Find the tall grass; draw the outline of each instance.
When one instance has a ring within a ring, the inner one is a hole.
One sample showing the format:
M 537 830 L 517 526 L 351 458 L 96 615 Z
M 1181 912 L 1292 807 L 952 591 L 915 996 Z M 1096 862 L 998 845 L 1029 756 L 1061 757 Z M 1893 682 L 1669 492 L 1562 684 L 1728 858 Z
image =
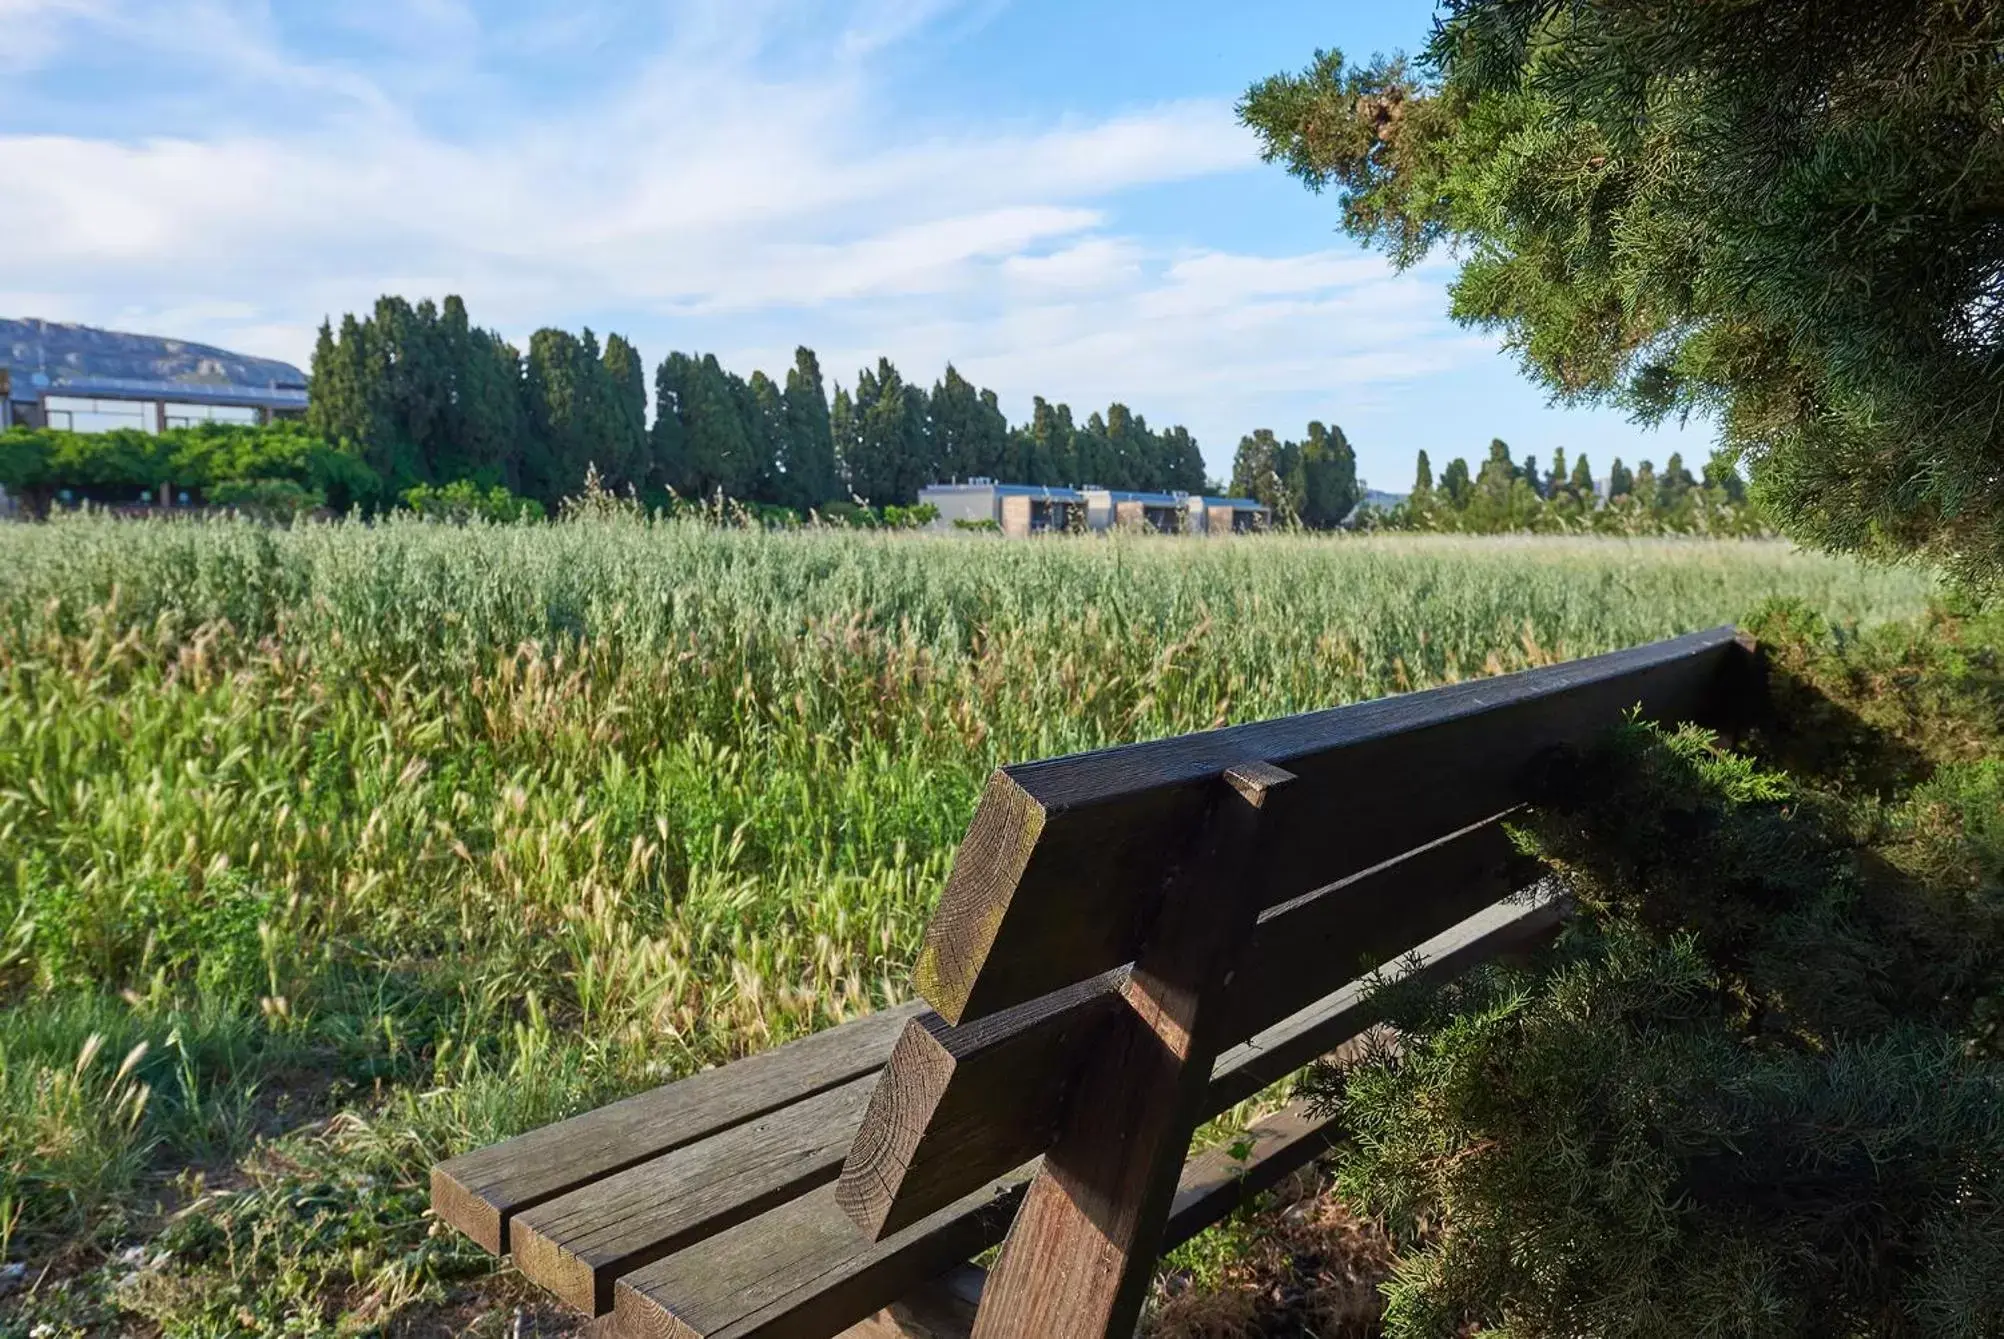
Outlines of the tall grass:
M 995 764 L 1308 709 L 1586 654 L 1726 621 L 1772 595 L 1801 597 L 1842 622 L 1916 613 L 1930 580 L 1760 544 L 1520 539 L 989 540 L 812 532 L 781 535 L 615 518 L 548 526 L 326 525 L 280 531 L 233 523 L 123 523 L 88 517 L 0 529 L 0 1156 L 0 1229 L 14 1258 L 56 1266 L 15 1312 L 58 1327 L 135 1312 L 173 1334 L 285 1325 L 301 1333 L 421 1316 L 449 1276 L 484 1268 L 468 1247 L 422 1226 L 422 1171 L 434 1158 L 894 1000 L 982 778 Z

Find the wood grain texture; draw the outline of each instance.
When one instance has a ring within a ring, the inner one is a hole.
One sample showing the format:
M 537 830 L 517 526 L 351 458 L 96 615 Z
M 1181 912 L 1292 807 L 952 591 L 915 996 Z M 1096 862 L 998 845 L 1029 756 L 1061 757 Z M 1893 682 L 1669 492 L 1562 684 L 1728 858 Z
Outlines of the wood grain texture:
M 1063 1099 L 1078 1086 L 1113 1021 L 1124 978 L 1117 972 L 956 1028 L 931 1013 L 911 1022 L 887 1066 L 842 1173 L 838 1198 L 860 1227 L 874 1238 L 893 1232 L 1051 1147 Z M 1234 1045 L 1425 941 L 1532 881 L 1533 867 L 1515 855 L 1498 814 L 1426 847 L 1320 891 L 1263 911 L 1226 990 L 1218 1045 Z
M 1214 1067 L 1205 1116 L 1211 1116 L 1251 1097 L 1350 1041 L 1383 1018 L 1368 980 L 1352 982 L 1222 1054 Z M 1403 981 L 1438 982 L 1448 980 L 1476 964 L 1544 942 L 1557 932 L 1568 910 L 1564 899 L 1534 894 L 1490 906 L 1416 947 L 1396 976 Z
M 834 1186 L 825 1186 L 622 1278 L 616 1287 L 612 1331 L 627 1339 L 819 1339 L 864 1319 L 948 1268 L 1002 1241 L 1034 1164 L 997 1178 L 973 1194 L 878 1243 L 863 1237 L 836 1201 Z M 1203 1114 L 1213 1116 L 1333 1050 L 1378 1020 L 1363 988 L 1353 984 L 1222 1055 L 1213 1068 Z M 1561 914 L 1559 903 L 1545 902 L 1489 908 L 1416 950 L 1429 979 L 1444 978 L 1474 963 L 1553 932 Z
M 1237 1141 L 1190 1158 L 1183 1166 L 1164 1235 L 1163 1250 L 1171 1250 L 1220 1222 L 1247 1200 L 1273 1187 L 1329 1149 L 1334 1118 L 1317 1115 L 1306 1102 L 1294 1103 L 1253 1123 Z M 920 1283 L 911 1293 L 842 1333 L 836 1339 L 970 1339 L 988 1272 L 972 1264 L 962 1264 L 939 1278 Z
M 1054 1136 L 1078 1066 L 1123 1012 L 1124 968 L 955 1029 L 931 1012 L 909 1022 L 881 1077 L 838 1182 L 838 1201 L 869 1238 L 880 1239 L 943 1207 L 1042 1152 Z
M 1296 1102 L 1249 1125 L 1241 1139 L 1192 1157 L 1185 1163 L 1176 1188 L 1162 1242 L 1163 1251 L 1175 1248 L 1222 1220 L 1247 1199 L 1274 1186 L 1330 1148 L 1334 1118 L 1316 1114 L 1307 1102 Z
M 995 1182 L 881 1242 L 866 1241 L 837 1204 L 831 1184 L 621 1279 L 614 1294 L 613 1329 L 623 1339 L 824 1339 L 886 1307 L 908 1291 L 985 1249 L 1004 1235 L 1030 1169 Z
M 876 1082 L 866 1076 L 625 1170 L 518 1213 L 510 1230 L 516 1266 L 525 1276 L 590 1316 L 611 1310 L 615 1278 L 833 1180 Z
M 1229 989 L 1226 1040 L 1234 1044 L 1288 1016 L 1345 983 L 1391 963 L 1423 941 L 1538 880 L 1543 867 L 1516 851 L 1504 826 L 1513 810 L 1495 815 L 1330 886 L 1265 910 Z
M 1528 763 L 1555 745 L 1582 742 L 1638 704 L 1648 718 L 1707 720 L 1721 711 L 1721 683 L 1744 681 L 1728 669 L 1744 655 L 1729 627 L 1603 656 L 1293 717 L 1004 768 L 992 780 L 957 859 L 921 952 L 918 990 L 941 1015 L 956 1024 L 1044 995 L 1134 959 L 1171 859 L 1208 804 L 1206 787 L 1223 769 L 1245 759 L 1263 759 L 1296 774 L 1315 799 L 1245 872 L 1283 901 L 1385 860 L 1519 802 Z
M 509 1222 L 516 1213 L 634 1165 L 877 1070 L 886 1061 L 905 1023 L 924 1010 L 917 1002 L 860 1019 L 458 1157 L 432 1168 L 431 1205 L 438 1217 L 496 1255 L 509 1251 Z
M 865 1321 L 841 1332 L 837 1339 L 968 1339 L 987 1272 L 971 1264 L 961 1264 L 937 1279 L 927 1281 Z
M 974 1330 L 974 1339 L 1126 1339 L 1138 1322 L 1191 1132 L 1200 1121 L 1215 1056 L 1222 1047 L 1225 979 L 1236 964 L 1272 891 L 1243 876 L 1255 854 L 1272 836 L 1301 787 L 1292 774 L 1255 758 L 1225 770 L 1195 849 L 1173 873 L 1145 945 L 1123 990 L 1130 1010 L 1080 1072 L 1077 1092 L 1016 1217 L 988 1283 Z

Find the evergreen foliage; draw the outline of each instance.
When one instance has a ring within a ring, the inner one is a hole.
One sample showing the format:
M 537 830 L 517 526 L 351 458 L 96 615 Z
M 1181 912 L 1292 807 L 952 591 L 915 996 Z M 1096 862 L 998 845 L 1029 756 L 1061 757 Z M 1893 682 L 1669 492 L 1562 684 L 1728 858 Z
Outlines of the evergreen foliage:
M 1647 460 L 1632 474 L 1617 457 L 1612 466 L 1606 499 L 1602 498 L 1585 454 L 1574 459 L 1569 473 L 1564 449 L 1555 452 L 1550 473 L 1541 476 L 1533 456 L 1513 464 L 1507 444 L 1494 440 L 1478 475 L 1471 479 L 1465 459 L 1451 460 L 1438 487 L 1433 487 L 1431 463 L 1420 451 L 1414 491 L 1389 510 L 1365 509 L 1352 523 L 1362 528 L 1473 533 L 1535 532 L 1587 532 L 1615 535 L 1692 534 L 1745 539 L 1769 533 L 1763 513 L 1749 502 L 1746 489 L 1729 457 L 1721 452 L 1706 465 L 1702 482 L 1693 478 L 1677 453 L 1672 455 L 1661 477 Z
M 1343 1074 L 1324 1070 L 1316 1086 L 1352 1131 L 1338 1183 L 1353 1203 L 1388 1216 L 1408 1247 L 1389 1293 L 1388 1335 L 1682 1336 L 1691 1334 L 1994 1335 L 2004 1302 L 2004 884 L 2004 793 L 1996 760 L 2004 743 L 2004 624 L 1939 613 L 1930 625 L 1839 637 L 1801 606 L 1778 606 L 1754 621 L 1769 659 L 1777 715 L 1733 750 L 1693 726 L 1671 733 L 1635 723 L 1550 771 L 1540 806 L 1519 836 L 1573 895 L 1581 914 L 1554 948 L 1530 966 L 1491 966 L 1436 991 L 1390 986 L 1383 997 L 1401 1038 Z
M 1463 259 L 1451 296 L 1456 318 L 1502 332 L 1532 375 L 1563 400 L 1614 403 L 1649 421 L 1711 417 L 1733 457 L 1748 462 L 1761 503 L 1792 536 L 1834 548 L 1922 556 L 1985 583 L 2004 567 L 2004 233 L 1996 224 L 2004 204 L 2004 7 L 1991 0 L 1838 0 L 1812 5 L 1623 0 L 1451 0 L 1419 65 L 1397 58 L 1350 66 L 1337 51 L 1253 86 L 1239 108 L 1275 159 L 1313 188 L 1339 191 L 1345 229 L 1409 265 L 1444 243 Z
M 1272 509 L 1276 520 L 1315 529 L 1330 529 L 1347 519 L 1360 496 L 1354 453 L 1340 427 L 1331 428 L 1318 421 L 1309 422 L 1304 441 L 1282 441 L 1269 429 L 1260 429 L 1242 439 L 1234 461 L 1231 489 L 1235 495 L 1251 497 Z
M 329 504 L 371 507 L 464 480 L 534 500 L 551 512 L 595 471 L 604 490 L 665 508 L 672 497 L 833 516 L 831 503 L 910 510 L 927 484 L 979 476 L 1042 484 L 1193 493 L 1207 490 L 1203 455 L 1187 427 L 1158 430 L 1120 401 L 1076 426 L 1071 407 L 1036 398 L 1030 423 L 1011 428 L 993 390 L 975 386 L 951 364 L 929 393 L 885 358 L 831 395 L 815 352 L 801 346 L 782 381 L 760 370 L 745 378 L 724 368 L 714 354 L 672 352 L 653 370 L 651 423 L 646 365 L 623 335 L 541 328 L 520 353 L 497 334 L 473 326 L 461 298 L 416 303 L 385 295 L 368 314 L 321 324 L 312 361 L 306 431 L 356 463 L 363 478 L 333 482 Z M 1354 455 L 1340 429 L 1311 424 L 1307 442 L 1285 444 L 1272 493 L 1308 525 L 1332 525 L 1347 513 L 1357 493 Z M 14 446 L 13 488 L 29 492 L 49 481 L 46 464 L 82 461 L 91 451 Z M 141 475 L 99 463 L 61 485 L 96 488 L 112 477 L 144 487 Z

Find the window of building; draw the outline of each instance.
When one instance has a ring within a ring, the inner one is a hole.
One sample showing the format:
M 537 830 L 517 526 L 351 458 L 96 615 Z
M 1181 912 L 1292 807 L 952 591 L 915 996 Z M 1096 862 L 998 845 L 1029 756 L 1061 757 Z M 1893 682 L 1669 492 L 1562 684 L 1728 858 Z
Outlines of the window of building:
M 43 402 L 48 428 L 88 433 L 131 428 L 153 433 L 156 424 L 155 403 L 148 401 L 116 400 L 50 395 Z
M 193 404 L 169 402 L 163 406 L 166 428 L 187 427 L 206 422 L 246 425 L 258 425 L 261 421 L 260 411 L 253 407 Z

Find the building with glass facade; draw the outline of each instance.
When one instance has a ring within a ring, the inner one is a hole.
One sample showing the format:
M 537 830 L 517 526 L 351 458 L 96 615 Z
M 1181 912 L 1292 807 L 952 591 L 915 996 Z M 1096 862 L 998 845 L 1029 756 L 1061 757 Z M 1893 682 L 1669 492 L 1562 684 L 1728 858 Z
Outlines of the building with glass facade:
M 289 364 L 181 341 L 36 320 L 0 320 L 0 430 L 14 424 L 90 433 L 126 429 L 153 433 L 210 422 L 255 425 L 303 415 L 307 406 L 307 375 Z

